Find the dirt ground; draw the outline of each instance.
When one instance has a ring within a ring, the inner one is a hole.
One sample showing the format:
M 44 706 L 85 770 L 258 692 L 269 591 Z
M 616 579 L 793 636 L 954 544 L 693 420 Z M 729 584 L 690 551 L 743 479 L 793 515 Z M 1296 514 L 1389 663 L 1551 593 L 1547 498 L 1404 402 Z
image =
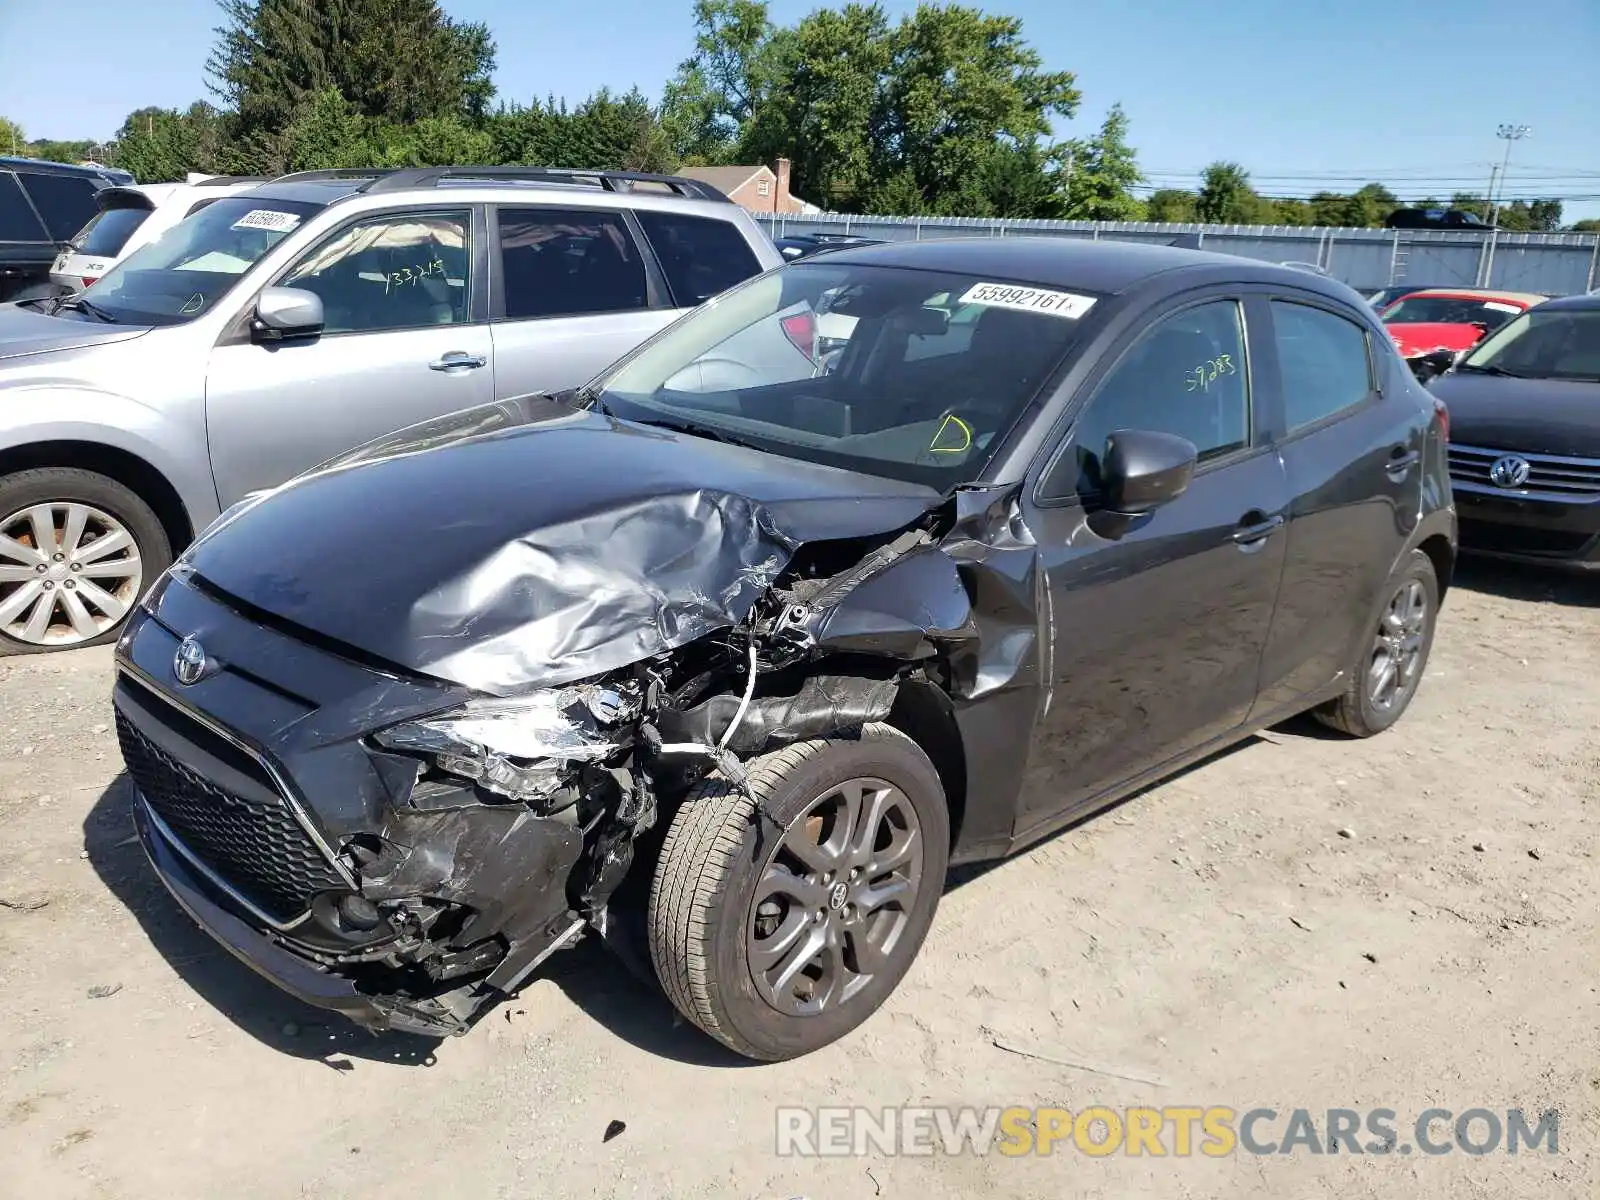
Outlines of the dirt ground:
M 0 662 L 0 1197 L 470 1197 L 845 1198 L 974 1196 L 1547 1198 L 1600 1195 L 1600 862 L 1600 583 L 1471 566 L 1447 601 L 1428 677 L 1408 717 L 1390 734 L 1358 744 L 1296 720 L 1008 862 L 954 879 L 918 964 L 885 1009 L 847 1040 L 797 1063 L 758 1067 L 731 1060 L 589 942 L 569 953 L 466 1037 L 439 1045 L 360 1033 L 283 997 L 211 944 L 167 898 L 133 841 L 108 702 L 108 650 Z M 1425 1108 L 1560 1110 L 1559 1154 L 1164 1157 L 882 1156 L 798 1159 L 774 1153 L 777 1105 L 1109 1105 L 1396 1109 L 1400 1129 Z

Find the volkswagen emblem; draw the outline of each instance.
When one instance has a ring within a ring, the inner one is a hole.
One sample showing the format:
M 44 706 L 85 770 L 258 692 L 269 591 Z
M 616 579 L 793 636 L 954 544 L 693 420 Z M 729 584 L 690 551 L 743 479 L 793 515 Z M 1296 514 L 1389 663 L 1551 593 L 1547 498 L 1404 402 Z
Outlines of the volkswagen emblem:
M 186 686 L 191 685 L 199 680 L 207 667 L 207 658 L 204 648 L 197 638 L 189 636 L 182 641 L 174 655 L 173 666 L 174 675 L 179 683 Z
M 1530 476 L 1531 466 L 1528 460 L 1516 455 L 1505 455 L 1494 461 L 1489 470 L 1489 480 L 1498 487 L 1508 489 L 1520 488 L 1526 484 Z
M 835 911 L 843 908 L 848 896 L 848 890 L 846 884 L 842 882 L 837 882 L 831 888 L 829 894 L 829 904 Z

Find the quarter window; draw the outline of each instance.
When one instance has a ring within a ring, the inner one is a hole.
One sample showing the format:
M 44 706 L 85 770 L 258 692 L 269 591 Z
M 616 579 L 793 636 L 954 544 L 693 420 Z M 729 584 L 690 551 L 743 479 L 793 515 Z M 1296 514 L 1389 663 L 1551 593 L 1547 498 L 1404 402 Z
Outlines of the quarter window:
M 1166 317 L 1143 334 L 1106 376 L 1075 426 L 1070 447 L 1053 468 L 1044 490 L 1050 496 L 1093 495 L 1101 491 L 1101 461 L 1109 434 L 1127 429 L 1177 434 L 1195 444 L 1201 464 L 1247 446 L 1250 435 L 1250 393 L 1243 321 L 1239 303 L 1228 300 L 1205 303 Z
M 761 265 L 740 230 L 728 221 L 663 212 L 639 211 L 637 216 L 654 250 L 678 307 L 692 307 L 761 272 Z
M 1281 366 L 1287 430 L 1292 432 L 1362 403 L 1374 391 L 1367 331 L 1360 325 L 1322 309 L 1286 301 L 1271 302 L 1276 345 Z
M 369 332 L 466 323 L 468 312 L 471 253 L 470 214 L 413 214 L 356 222 L 315 248 L 280 280 L 281 285 L 315 292 L 323 300 L 326 333 Z
M 646 277 L 638 248 L 620 213 L 590 210 L 520 209 L 503 208 L 498 213 L 505 317 L 515 319 L 590 315 L 644 309 L 648 303 Z

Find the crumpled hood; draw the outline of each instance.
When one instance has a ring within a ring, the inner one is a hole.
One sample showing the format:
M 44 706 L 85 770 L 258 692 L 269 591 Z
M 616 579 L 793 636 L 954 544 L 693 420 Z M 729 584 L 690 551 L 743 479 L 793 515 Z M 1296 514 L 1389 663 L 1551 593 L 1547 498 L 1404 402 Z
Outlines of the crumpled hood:
M 179 566 L 247 604 L 400 666 L 491 693 L 570 682 L 634 662 L 741 621 L 802 542 L 893 532 L 943 500 L 934 489 L 803 462 L 624 422 L 548 402 L 514 401 L 471 410 L 397 434 L 321 467 L 220 523 L 192 546 Z
M 0 308 L 0 361 L 31 355 L 81 348 L 133 339 L 147 332 L 147 327 L 82 322 L 69 317 L 53 317 L 13 304 L 2 304 Z
M 1600 383 L 1573 380 L 1527 379 L 1454 371 L 1429 381 L 1429 391 L 1445 402 L 1450 414 L 1451 440 L 1463 445 L 1574 457 L 1600 458 Z
M 1482 331 L 1475 325 L 1439 322 L 1397 322 L 1385 326 L 1397 344 L 1403 358 L 1412 358 L 1441 349 L 1457 352 L 1471 348 L 1483 337 Z

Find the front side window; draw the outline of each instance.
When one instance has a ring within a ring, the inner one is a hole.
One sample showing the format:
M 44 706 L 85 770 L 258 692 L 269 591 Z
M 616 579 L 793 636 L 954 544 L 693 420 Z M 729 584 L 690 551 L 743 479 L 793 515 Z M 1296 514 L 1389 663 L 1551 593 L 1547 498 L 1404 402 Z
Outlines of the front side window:
M 1109 435 L 1119 431 L 1150 431 L 1179 435 L 1194 444 L 1201 464 L 1248 446 L 1250 435 L 1250 386 L 1243 319 L 1239 302 L 1223 299 L 1185 309 L 1156 323 L 1129 348 L 1098 387 L 1074 427 L 1069 448 L 1053 468 L 1042 490 L 1047 497 L 1094 496 L 1102 490 L 1102 461 Z
M 740 230 L 732 222 L 673 213 L 640 210 L 636 214 L 661 266 L 677 307 L 692 307 L 762 271 L 761 265 Z
M 193 218 L 181 222 L 116 265 L 87 292 L 94 306 L 110 319 L 125 323 L 167 325 L 186 322 L 211 311 L 267 252 L 322 209 L 318 204 L 242 196 L 219 201 Z
M 1498 374 L 1516 377 L 1600 381 L 1600 308 L 1576 309 L 1552 309 L 1536 308 L 1522 315 L 1483 342 L 1463 359 L 1457 370 L 1472 373 Z
M 750 444 L 776 454 L 922 483 L 942 490 L 976 479 L 997 452 L 1007 432 L 1077 343 L 1081 321 L 1096 302 L 1094 295 L 979 277 L 823 260 L 800 260 L 711 299 L 623 362 L 594 386 L 601 407 L 623 418 Z
M 1271 305 L 1275 339 L 1280 361 L 1287 428 L 1290 433 L 1362 403 L 1374 390 L 1366 329 L 1353 322 L 1322 309 L 1292 302 L 1272 301 Z
M 620 213 L 580 209 L 570 210 L 501 208 L 498 214 L 505 315 L 509 319 L 520 319 L 595 315 L 645 309 L 648 304 L 646 276 L 637 246 Z
M 416 213 L 358 221 L 330 237 L 307 254 L 278 281 L 279 285 L 316 292 L 324 304 L 324 334 L 374 332 L 466 323 L 468 316 L 471 251 L 471 217 L 466 211 L 450 213 Z
M 15 175 L 7 171 L 0 171 L 0 241 L 29 242 L 47 240 L 47 232 L 28 201 Z

